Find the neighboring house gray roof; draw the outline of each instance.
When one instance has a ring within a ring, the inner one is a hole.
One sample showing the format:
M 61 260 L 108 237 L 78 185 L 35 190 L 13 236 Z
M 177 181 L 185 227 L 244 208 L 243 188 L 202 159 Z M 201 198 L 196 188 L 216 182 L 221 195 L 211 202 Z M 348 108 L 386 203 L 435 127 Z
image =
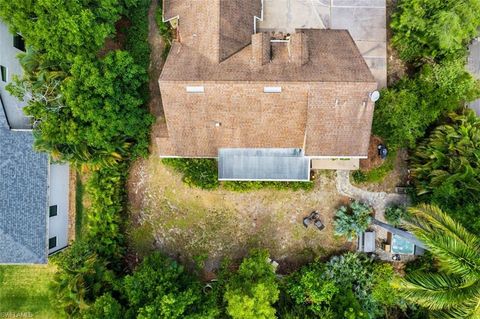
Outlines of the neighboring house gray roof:
M 3 105 L 0 105 L 0 231 L 0 263 L 46 263 L 48 254 L 47 235 L 48 179 L 48 159 L 46 154 L 38 153 L 33 150 L 33 137 L 30 131 L 11 131 L 6 120 Z

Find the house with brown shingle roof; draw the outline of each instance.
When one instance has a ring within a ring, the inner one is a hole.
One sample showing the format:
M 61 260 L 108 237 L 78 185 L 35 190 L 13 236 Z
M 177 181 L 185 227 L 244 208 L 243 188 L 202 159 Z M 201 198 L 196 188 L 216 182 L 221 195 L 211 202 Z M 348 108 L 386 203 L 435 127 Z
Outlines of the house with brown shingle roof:
M 219 180 L 310 180 L 310 168 L 351 169 L 358 168 L 359 159 L 367 157 L 377 85 L 375 80 L 347 30 L 298 29 L 294 34 L 256 33 L 256 21 L 262 17 L 262 0 L 164 0 L 164 21 L 175 21 L 177 37 L 172 46 L 159 80 L 168 133 L 168 137 L 157 139 L 161 157 L 219 158 Z

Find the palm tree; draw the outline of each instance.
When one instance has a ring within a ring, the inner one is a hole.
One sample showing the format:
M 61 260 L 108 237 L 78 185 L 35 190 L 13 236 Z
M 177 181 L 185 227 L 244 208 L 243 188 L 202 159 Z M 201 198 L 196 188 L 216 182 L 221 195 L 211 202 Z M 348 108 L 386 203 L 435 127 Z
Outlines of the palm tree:
M 413 168 L 412 173 L 416 180 L 417 191 L 419 195 L 430 193 L 436 189 L 441 185 L 450 184 L 463 188 L 472 195 L 478 195 L 480 191 L 480 116 L 478 118 L 472 110 L 465 110 L 463 114 L 450 114 L 450 123 L 442 125 L 436 128 L 425 142 L 418 147 L 412 160 Z
M 436 259 L 438 264 L 439 271 L 434 273 L 418 272 L 412 272 L 393 284 L 406 299 L 419 305 L 430 309 L 432 318 L 455 318 L 480 319 L 480 238 L 470 233 L 462 226 L 435 206 L 427 205 L 421 205 L 417 207 L 409 209 L 412 216 L 410 223 L 407 227 L 425 244 Z

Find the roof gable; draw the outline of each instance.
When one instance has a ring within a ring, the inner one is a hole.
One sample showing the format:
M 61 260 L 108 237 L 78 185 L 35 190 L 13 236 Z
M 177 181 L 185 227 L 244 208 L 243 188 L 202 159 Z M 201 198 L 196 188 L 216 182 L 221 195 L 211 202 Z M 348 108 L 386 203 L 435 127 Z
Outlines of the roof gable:
M 240 50 L 249 44 L 251 40 L 251 36 L 254 32 L 254 16 L 260 16 L 261 10 L 261 0 L 206 0 L 202 1 L 180 0 L 164 0 L 164 4 L 163 20 L 169 20 L 178 17 L 179 21 L 179 41 L 215 63 L 220 63 Z

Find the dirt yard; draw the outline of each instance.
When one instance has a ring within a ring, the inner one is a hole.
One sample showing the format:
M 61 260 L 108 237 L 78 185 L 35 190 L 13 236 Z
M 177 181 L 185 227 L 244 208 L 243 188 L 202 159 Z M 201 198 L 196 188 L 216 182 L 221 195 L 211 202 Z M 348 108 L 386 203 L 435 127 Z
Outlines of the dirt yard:
M 131 220 L 129 235 L 134 251 L 141 255 L 153 248 L 158 249 L 187 263 L 199 258 L 206 259 L 206 270 L 215 269 L 222 257 L 239 258 L 246 254 L 250 248 L 258 247 L 267 248 L 285 271 L 317 256 L 324 256 L 336 250 L 347 249 L 351 246 L 342 239 L 336 238 L 333 233 L 333 217 L 337 207 L 348 200 L 336 193 L 334 172 L 324 172 L 318 176 L 314 190 L 309 192 L 297 191 L 264 190 L 241 193 L 223 190 L 207 191 L 187 186 L 181 180 L 181 176 L 162 164 L 159 158 L 151 157 L 150 159 L 137 161 L 132 170 L 128 186 Z M 321 232 L 313 228 L 305 229 L 301 219 L 313 210 L 318 210 L 321 214 L 321 219 L 327 227 Z

